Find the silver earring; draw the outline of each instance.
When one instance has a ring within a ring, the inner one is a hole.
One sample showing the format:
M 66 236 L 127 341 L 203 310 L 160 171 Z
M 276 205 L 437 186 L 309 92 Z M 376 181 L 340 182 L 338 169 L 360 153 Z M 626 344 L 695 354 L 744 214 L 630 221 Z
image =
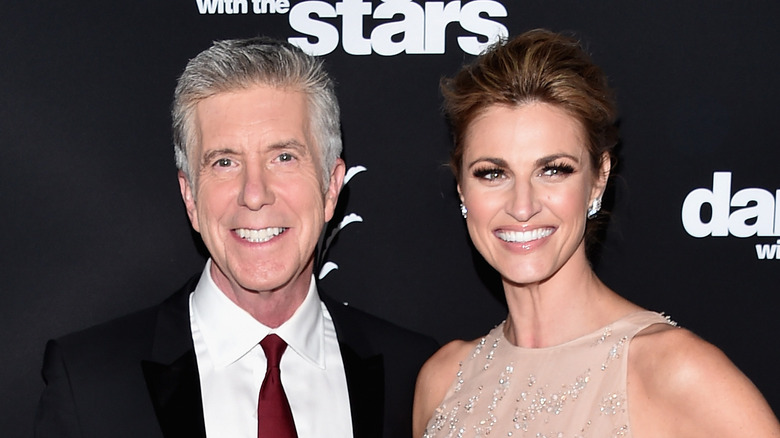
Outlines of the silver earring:
M 461 213 L 464 219 L 466 219 L 467 218 L 468 210 L 466 206 L 462 203 L 461 202 L 460 207 Z
M 588 209 L 587 214 L 587 218 L 590 219 L 594 218 L 601 208 L 601 199 L 599 198 L 595 198 L 591 203 Z

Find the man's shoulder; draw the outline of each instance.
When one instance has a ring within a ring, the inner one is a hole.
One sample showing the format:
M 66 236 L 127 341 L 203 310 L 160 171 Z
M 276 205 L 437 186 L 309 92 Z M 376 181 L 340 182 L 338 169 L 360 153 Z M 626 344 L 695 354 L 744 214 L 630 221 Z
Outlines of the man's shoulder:
M 63 349 L 69 350 L 74 353 L 90 351 L 96 352 L 98 346 L 104 346 L 108 353 L 142 347 L 147 347 L 151 344 L 154 333 L 160 322 L 161 315 L 168 314 L 178 314 L 180 319 L 188 314 L 188 299 L 189 293 L 194 287 L 191 279 L 185 285 L 159 304 L 142 309 L 57 338 L 50 341 Z
M 378 350 L 395 347 L 395 346 L 407 349 L 407 351 L 418 350 L 433 353 L 438 347 L 438 343 L 431 337 L 408 329 L 342 302 L 337 301 L 325 295 L 320 295 L 332 317 L 340 340 L 353 344 L 362 345 Z
M 413 331 L 357 308 L 346 303 L 335 300 L 325 295 L 321 295 L 321 299 L 325 304 L 334 320 L 341 324 L 358 325 L 366 329 L 380 333 L 385 333 L 392 336 L 399 336 L 422 337 L 424 336 Z
M 407 329 L 346 304 L 321 295 L 334 323 L 341 350 L 350 391 L 351 409 L 354 418 L 375 419 L 380 428 L 384 417 L 383 436 L 407 436 L 412 429 L 411 418 L 415 380 L 422 364 L 437 350 L 438 345 L 433 338 Z M 369 432 L 356 430 L 356 435 L 381 436 L 378 431 Z
M 150 330 L 154 323 L 159 305 L 156 305 L 121 316 L 65 335 L 55 339 L 56 342 L 62 345 L 71 347 L 83 344 L 94 344 L 109 337 L 111 341 L 118 342 L 136 340 L 142 337 L 147 328 Z

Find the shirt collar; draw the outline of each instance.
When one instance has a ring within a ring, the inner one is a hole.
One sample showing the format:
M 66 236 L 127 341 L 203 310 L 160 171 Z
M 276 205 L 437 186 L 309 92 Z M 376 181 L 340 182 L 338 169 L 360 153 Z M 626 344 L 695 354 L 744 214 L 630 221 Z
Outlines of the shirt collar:
M 323 304 L 319 298 L 313 274 L 307 295 L 302 303 L 289 320 L 273 330 L 258 321 L 232 301 L 217 287 L 210 274 L 212 260 L 208 259 L 192 297 L 193 317 L 201 333 L 207 349 L 216 367 L 225 367 L 238 360 L 250 351 L 269 333 L 276 333 L 287 343 L 289 348 L 308 361 L 322 369 L 325 368 Z

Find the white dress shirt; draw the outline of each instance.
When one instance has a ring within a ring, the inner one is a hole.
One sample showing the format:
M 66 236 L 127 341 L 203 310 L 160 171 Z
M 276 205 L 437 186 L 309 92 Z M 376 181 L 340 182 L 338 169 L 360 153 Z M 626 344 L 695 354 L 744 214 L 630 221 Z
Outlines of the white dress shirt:
M 290 319 L 275 330 L 263 325 L 229 299 L 215 284 L 210 274 L 212 260 L 208 260 L 196 288 L 190 297 L 190 320 L 202 391 L 206 435 L 211 438 L 257 438 L 257 408 L 259 391 L 266 371 L 266 357 L 259 343 L 268 333 L 277 333 L 288 345 L 280 364 L 282 384 L 290 404 L 299 438 L 330 437 L 353 437 L 348 393 L 343 363 L 333 322 L 329 313 L 319 298 L 313 276 L 307 297 Z

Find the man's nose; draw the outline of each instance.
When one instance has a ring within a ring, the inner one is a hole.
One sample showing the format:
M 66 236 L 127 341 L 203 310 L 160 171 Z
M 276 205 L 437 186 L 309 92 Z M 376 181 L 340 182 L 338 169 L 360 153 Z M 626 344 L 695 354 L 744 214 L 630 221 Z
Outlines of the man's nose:
M 251 210 L 258 210 L 264 206 L 274 202 L 274 194 L 271 186 L 269 183 L 269 177 L 260 166 L 247 166 L 242 175 L 242 184 L 238 199 L 239 204 Z

